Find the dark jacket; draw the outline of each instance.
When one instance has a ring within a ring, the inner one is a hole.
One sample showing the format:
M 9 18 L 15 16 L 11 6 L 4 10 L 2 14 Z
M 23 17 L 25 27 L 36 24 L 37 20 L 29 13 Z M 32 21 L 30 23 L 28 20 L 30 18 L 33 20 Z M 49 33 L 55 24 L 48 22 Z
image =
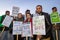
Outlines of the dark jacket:
M 46 31 L 46 35 L 42 35 L 42 38 L 46 38 L 50 37 L 51 39 L 49 40 L 53 40 L 52 33 L 52 25 L 50 19 L 50 15 L 48 13 L 42 12 L 40 12 L 42 13 L 38 15 L 44 15 L 45 17 L 45 25 Z
M 48 13 L 42 12 L 42 16 L 43 14 L 45 16 L 45 20 L 46 30 L 46 35 L 42 37 L 46 38 L 44 37 L 48 38 L 47 37 L 53 38 L 52 35 L 52 26 L 50 18 L 50 15 Z M 51 38 L 51 40 L 52 40 L 52 39 Z
M 4 20 L 6 16 L 7 15 L 2 15 L 1 18 L 0 24 L 1 22 L 1 25 Z M 6 31 L 10 28 L 7 27 L 5 27 L 5 31 Z M 4 27 L 2 27 L 0 28 L 1 30 L 2 31 Z

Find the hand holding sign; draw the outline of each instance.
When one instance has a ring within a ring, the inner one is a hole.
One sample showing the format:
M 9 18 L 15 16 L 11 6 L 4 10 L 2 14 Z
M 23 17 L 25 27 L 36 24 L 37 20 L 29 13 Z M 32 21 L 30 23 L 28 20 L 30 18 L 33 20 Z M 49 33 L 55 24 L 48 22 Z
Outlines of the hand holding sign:
M 9 16 L 6 16 L 2 24 L 3 26 L 4 24 L 4 27 L 1 33 L 2 35 L 3 31 L 4 33 L 5 27 L 9 27 L 11 22 L 12 22 L 13 18 Z M 0 34 L 0 36 L 1 36 L 1 35 Z
M 2 24 L 3 25 L 7 27 L 9 27 L 11 22 L 12 22 L 13 18 L 9 16 L 6 16 Z

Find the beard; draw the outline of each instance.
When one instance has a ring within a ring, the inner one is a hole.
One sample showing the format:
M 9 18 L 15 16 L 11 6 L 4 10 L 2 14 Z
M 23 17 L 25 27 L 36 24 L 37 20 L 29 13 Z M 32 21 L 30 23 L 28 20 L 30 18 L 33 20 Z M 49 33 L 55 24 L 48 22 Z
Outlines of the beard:
M 42 11 L 38 12 L 38 11 L 35 12 L 39 14 L 43 12 Z

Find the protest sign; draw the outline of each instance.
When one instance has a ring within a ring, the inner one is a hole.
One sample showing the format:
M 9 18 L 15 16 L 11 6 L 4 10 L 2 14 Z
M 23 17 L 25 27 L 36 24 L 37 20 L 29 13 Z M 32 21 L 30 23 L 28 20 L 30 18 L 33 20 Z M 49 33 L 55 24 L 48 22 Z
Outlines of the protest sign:
M 45 19 L 43 15 L 41 16 L 37 16 L 33 17 L 33 34 L 36 35 L 46 35 L 45 28 Z
M 58 12 L 53 12 L 55 13 L 51 13 L 50 16 L 52 24 L 59 23 L 60 23 L 60 20 Z
M 24 23 L 23 25 L 22 36 L 23 37 L 31 37 L 32 35 L 31 24 L 29 23 Z
M 19 7 L 13 7 L 12 12 L 12 16 L 17 16 L 19 11 Z
M 5 27 L 9 27 L 13 19 L 12 17 L 8 16 L 7 15 L 2 23 L 2 25 L 7 26 Z
M 18 21 L 13 21 L 13 35 L 18 35 L 16 34 L 21 35 L 22 31 L 22 22 Z

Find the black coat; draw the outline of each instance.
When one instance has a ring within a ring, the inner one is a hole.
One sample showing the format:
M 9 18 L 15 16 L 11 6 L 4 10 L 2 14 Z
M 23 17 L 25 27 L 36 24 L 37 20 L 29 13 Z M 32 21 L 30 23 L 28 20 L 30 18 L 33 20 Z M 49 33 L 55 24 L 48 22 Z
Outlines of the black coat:
M 52 38 L 50 39 L 52 40 L 53 39 L 52 32 L 52 26 L 50 18 L 50 15 L 48 13 L 42 12 L 42 15 L 46 16 L 45 17 L 45 24 L 46 28 L 45 26 L 46 30 L 46 35 L 42 37 L 46 38 L 45 37 L 47 38 L 48 37 Z
M 45 25 L 46 31 L 46 35 L 42 35 L 42 39 L 45 38 L 46 38 L 50 37 L 51 39 L 49 40 L 53 40 L 52 31 L 52 25 L 50 19 L 50 15 L 48 13 L 42 12 L 40 12 L 42 13 L 38 15 L 44 15 L 45 19 Z

